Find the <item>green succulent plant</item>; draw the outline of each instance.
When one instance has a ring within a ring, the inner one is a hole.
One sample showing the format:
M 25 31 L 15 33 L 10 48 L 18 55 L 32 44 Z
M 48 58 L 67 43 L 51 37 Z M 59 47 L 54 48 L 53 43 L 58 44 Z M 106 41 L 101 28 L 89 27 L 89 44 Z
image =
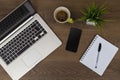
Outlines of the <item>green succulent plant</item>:
M 69 24 L 70 23 L 73 23 L 79 21 L 84 21 L 85 22 L 89 20 L 89 21 L 94 22 L 96 27 L 98 28 L 102 28 L 103 27 L 103 23 L 107 21 L 109 20 L 107 20 L 102 18 L 103 15 L 108 13 L 107 9 L 106 9 L 105 5 L 99 5 L 99 6 L 94 3 L 92 3 L 92 4 L 87 6 L 86 9 L 81 11 L 82 15 L 81 18 L 75 20 L 72 18 L 68 19 Z

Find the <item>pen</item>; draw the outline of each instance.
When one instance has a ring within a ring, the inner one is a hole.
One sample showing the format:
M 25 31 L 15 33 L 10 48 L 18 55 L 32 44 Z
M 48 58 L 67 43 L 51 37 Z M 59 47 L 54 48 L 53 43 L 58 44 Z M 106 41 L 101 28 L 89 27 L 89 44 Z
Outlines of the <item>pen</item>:
M 95 68 L 97 68 L 99 57 L 102 46 L 101 42 L 100 44 L 99 42 L 98 51 L 97 57 L 96 61 Z

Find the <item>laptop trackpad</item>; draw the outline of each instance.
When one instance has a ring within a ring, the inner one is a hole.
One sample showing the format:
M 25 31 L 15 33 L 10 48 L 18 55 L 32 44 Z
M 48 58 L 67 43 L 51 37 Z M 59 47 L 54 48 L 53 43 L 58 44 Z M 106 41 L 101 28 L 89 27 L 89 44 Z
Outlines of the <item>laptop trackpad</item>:
M 28 52 L 27 53 L 24 57 L 23 55 L 23 58 L 22 58 L 25 64 L 29 67 L 33 66 L 41 57 L 41 55 L 36 51 L 32 50 Z

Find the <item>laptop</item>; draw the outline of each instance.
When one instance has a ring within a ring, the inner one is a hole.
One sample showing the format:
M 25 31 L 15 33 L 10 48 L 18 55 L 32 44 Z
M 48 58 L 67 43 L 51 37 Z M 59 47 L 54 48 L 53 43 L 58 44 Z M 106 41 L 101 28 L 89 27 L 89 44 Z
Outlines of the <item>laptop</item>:
M 62 44 L 62 43 L 58 37 L 55 34 L 49 27 L 41 17 L 41 16 L 37 14 L 35 10 L 33 8 L 30 1 L 28 0 L 26 0 L 19 6 L 15 9 L 13 11 L 0 21 L 0 63 L 1 65 L 10 76 L 12 79 L 13 80 L 18 80 L 29 71 L 38 64 L 38 63 L 44 59 L 52 52 Z

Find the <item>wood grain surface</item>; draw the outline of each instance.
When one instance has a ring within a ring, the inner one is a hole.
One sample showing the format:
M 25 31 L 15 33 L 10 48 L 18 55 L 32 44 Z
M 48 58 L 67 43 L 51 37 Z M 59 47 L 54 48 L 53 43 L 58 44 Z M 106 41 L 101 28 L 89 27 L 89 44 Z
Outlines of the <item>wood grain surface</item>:
M 19 80 L 120 80 L 120 51 L 117 53 L 109 66 L 102 77 L 101 77 L 94 72 L 89 69 L 80 63 L 79 62 L 80 57 L 83 55 L 84 51 L 85 51 L 96 34 L 98 34 L 100 35 L 115 45 L 120 48 L 120 0 L 31 0 L 32 3 L 37 12 L 40 14 L 50 27 L 57 35 L 61 40 L 63 42 L 62 46 L 61 46 L 57 49 L 30 71 Z M 104 26 L 104 30 L 102 31 L 97 30 L 95 27 L 88 26 L 83 23 L 67 24 L 69 23 L 63 24 L 56 23 L 53 17 L 53 13 L 56 8 L 60 6 L 65 6 L 70 9 L 72 16 L 72 17 L 77 18 L 81 16 L 80 10 L 83 10 L 86 6 L 88 4 L 94 1 L 98 4 L 102 4 L 105 3 L 107 8 L 108 8 L 109 12 L 108 14 L 103 17 L 112 20 L 111 22 L 107 22 Z M 71 27 L 76 27 L 74 28 L 82 29 L 82 34 L 79 46 L 77 53 L 73 53 L 65 50 L 66 43 L 69 33 Z M 12 10 L 16 7 L 21 3 L 24 1 L 22 0 L 0 0 L 0 19 L 1 19 L 5 16 Z M 0 65 L 0 80 L 11 80 L 11 79 L 8 74 L 4 71 L 4 70 Z

